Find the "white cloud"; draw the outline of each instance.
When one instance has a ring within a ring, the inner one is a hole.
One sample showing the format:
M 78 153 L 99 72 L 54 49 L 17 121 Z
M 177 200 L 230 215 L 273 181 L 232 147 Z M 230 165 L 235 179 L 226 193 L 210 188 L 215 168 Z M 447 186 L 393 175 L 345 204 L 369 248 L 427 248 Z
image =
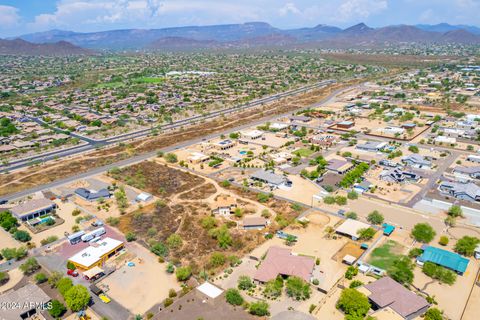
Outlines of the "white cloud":
M 349 21 L 355 18 L 360 18 L 364 19 L 374 14 L 376 14 L 387 9 L 388 7 L 388 0 L 347 0 L 342 3 L 339 7 L 336 16 L 339 21 Z
M 111 27 L 135 24 L 139 27 L 160 26 L 166 26 L 178 23 L 180 20 L 184 23 L 197 23 L 202 24 L 224 22 L 238 22 L 255 19 L 259 19 L 258 8 L 243 4 L 239 4 L 218 0 L 201 0 L 195 1 L 177 0 L 60 0 L 54 13 L 37 15 L 29 27 L 33 29 L 65 28 L 70 29 L 92 29 L 100 27 Z
M 298 8 L 297 8 L 295 4 L 291 2 L 289 2 L 279 9 L 279 15 L 281 16 L 285 16 L 289 14 L 289 13 L 297 15 L 302 13 L 301 12 Z
M 21 19 L 18 13 L 18 9 L 12 6 L 0 5 L 0 29 L 4 29 L 5 30 L 10 29 L 20 24 Z

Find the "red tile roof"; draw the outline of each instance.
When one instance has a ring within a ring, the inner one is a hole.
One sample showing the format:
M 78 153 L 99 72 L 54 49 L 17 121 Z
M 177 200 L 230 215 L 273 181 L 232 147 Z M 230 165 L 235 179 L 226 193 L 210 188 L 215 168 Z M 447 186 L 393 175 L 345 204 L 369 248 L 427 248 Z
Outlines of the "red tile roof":
M 314 258 L 303 256 L 296 256 L 291 254 L 291 249 L 278 247 L 270 247 L 268 251 L 265 259 L 261 264 L 253 278 L 258 281 L 265 282 L 276 278 L 278 275 L 295 276 L 300 277 L 309 283 L 315 265 Z
M 424 298 L 417 295 L 389 277 L 384 277 L 374 282 L 366 285 L 365 286 L 366 289 L 371 292 L 369 299 L 374 303 L 381 308 L 389 307 L 400 315 L 405 318 L 419 311 L 424 308 L 428 307 L 429 303 Z

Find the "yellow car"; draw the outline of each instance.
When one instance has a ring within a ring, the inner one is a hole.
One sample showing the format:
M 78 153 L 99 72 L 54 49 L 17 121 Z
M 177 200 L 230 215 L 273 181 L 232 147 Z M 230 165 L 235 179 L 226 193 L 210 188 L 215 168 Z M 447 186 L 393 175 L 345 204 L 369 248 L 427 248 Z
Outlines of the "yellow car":
M 99 297 L 103 302 L 107 304 L 111 302 L 110 298 L 104 294 L 100 294 Z

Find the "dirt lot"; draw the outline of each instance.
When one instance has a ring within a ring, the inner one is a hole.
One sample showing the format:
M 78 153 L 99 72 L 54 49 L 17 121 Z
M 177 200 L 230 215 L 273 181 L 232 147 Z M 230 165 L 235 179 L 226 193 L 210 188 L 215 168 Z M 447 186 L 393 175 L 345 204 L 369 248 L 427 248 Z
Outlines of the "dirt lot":
M 121 169 L 117 172 L 110 171 L 109 176 L 122 182 L 157 196 L 166 198 L 179 193 L 186 191 L 203 183 L 205 180 L 197 175 L 193 175 L 183 171 L 177 170 L 166 165 L 163 165 L 153 161 L 146 161 Z
M 347 242 L 332 258 L 332 259 L 338 262 L 342 262 L 343 258 L 347 255 L 353 256 L 357 258 L 357 259 L 363 254 L 364 250 L 361 249 L 358 243 L 352 242 Z
M 159 264 L 158 258 L 143 247 L 137 244 L 133 244 L 129 246 L 129 250 L 137 256 L 134 260 L 135 266 L 131 267 L 124 265 L 99 283 L 101 287 L 107 286 L 109 289 L 106 294 L 125 307 L 134 314 L 143 314 L 156 304 L 161 302 L 168 297 L 169 288 L 178 291 L 180 287 L 173 274 L 167 273 L 165 264 Z
M 466 272 L 463 276 L 457 276 L 456 282 L 451 286 L 439 283 L 438 281 L 433 280 L 422 272 L 420 268 L 415 268 L 414 273 L 415 276 L 414 281 L 415 286 L 422 289 L 431 296 L 434 296 L 440 308 L 444 310 L 444 314 L 450 319 L 460 319 L 463 310 L 467 302 L 470 291 L 475 280 L 479 264 L 477 261 L 471 259 Z
M 213 271 L 208 265 L 208 261 L 211 254 L 218 251 L 223 252 L 226 256 L 231 255 L 242 256 L 253 249 L 264 241 L 263 231 L 246 231 L 236 228 L 237 224 L 236 219 L 215 218 L 217 227 L 226 226 L 232 239 L 231 244 L 228 248 L 220 248 L 217 240 L 213 238 L 208 229 L 202 227 L 202 220 L 211 215 L 213 199 L 219 194 L 229 194 L 235 196 L 240 207 L 247 213 L 257 214 L 267 207 L 274 218 L 276 212 L 282 212 L 282 217 L 291 221 L 300 213 L 291 208 L 289 202 L 272 200 L 262 205 L 256 203 L 256 194 L 242 191 L 234 188 L 223 189 L 213 181 L 190 173 L 153 162 L 144 162 L 124 169 L 119 173 L 110 174 L 126 183 L 130 183 L 162 198 L 161 202 L 144 206 L 133 212 L 120 217 L 119 229 L 124 233 L 134 232 L 139 240 L 148 248 L 150 244 L 159 241 L 163 243 L 171 234 L 178 234 L 182 239 L 182 244 L 170 252 L 168 256 L 172 261 L 190 265 L 195 273 L 205 269 Z M 268 227 L 272 232 L 279 227 L 274 223 Z

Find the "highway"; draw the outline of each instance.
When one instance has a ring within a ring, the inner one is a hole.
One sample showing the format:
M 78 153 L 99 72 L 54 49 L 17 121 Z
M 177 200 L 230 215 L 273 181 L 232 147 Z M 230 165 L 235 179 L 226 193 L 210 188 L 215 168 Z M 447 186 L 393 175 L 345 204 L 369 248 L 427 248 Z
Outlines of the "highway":
M 3 196 L 2 199 L 8 200 L 12 200 L 26 196 L 30 194 L 67 184 L 77 180 L 82 179 L 102 173 L 107 171 L 114 167 L 122 167 L 131 165 L 148 159 L 155 156 L 159 150 L 158 150 L 132 157 L 115 163 L 96 168 L 80 174 L 65 178 L 46 184 Z M 223 134 L 227 135 L 232 132 L 235 132 L 250 127 L 262 124 L 264 122 L 291 115 L 292 112 L 288 112 L 283 114 L 265 117 L 253 122 L 237 127 L 226 130 L 223 132 L 216 133 L 198 138 L 189 140 L 161 149 L 165 153 L 186 147 L 200 142 L 204 140 L 208 140 L 214 138 Z M 314 107 L 318 107 L 329 103 L 340 93 L 351 89 L 358 86 L 357 85 L 335 90 L 321 101 L 303 108 L 299 108 L 298 111 Z
M 307 92 L 311 90 L 325 87 L 332 84 L 336 83 L 336 80 L 325 80 L 320 82 L 274 95 L 262 98 L 251 102 L 212 112 L 202 115 L 198 115 L 163 125 L 134 131 L 100 140 L 96 140 L 76 134 L 72 135 L 88 143 L 76 146 L 65 149 L 53 151 L 47 153 L 35 155 L 25 158 L 13 160 L 6 164 L 0 165 L 0 173 L 3 173 L 20 169 L 27 167 L 35 163 L 41 163 L 66 157 L 70 157 L 85 152 L 93 150 L 96 148 L 122 142 L 147 136 L 151 134 L 153 129 L 163 131 L 175 129 L 184 126 L 194 124 L 198 122 L 230 114 L 252 108 L 260 106 L 264 104 L 274 102 L 284 98 Z M 40 119 L 35 117 L 30 117 L 30 119 L 42 125 L 47 124 Z

